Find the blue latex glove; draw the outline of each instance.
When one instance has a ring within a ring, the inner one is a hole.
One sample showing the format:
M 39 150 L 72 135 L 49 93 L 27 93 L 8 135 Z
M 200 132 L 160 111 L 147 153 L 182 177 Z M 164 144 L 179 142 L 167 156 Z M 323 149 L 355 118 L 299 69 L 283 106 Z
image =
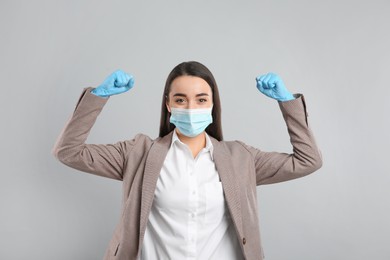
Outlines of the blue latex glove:
M 112 95 L 119 94 L 123 93 L 131 89 L 134 85 L 134 77 L 131 75 L 127 74 L 123 71 L 121 70 L 117 70 L 107 77 L 103 83 L 96 88 L 91 91 L 91 93 L 101 97 L 108 97 Z
M 275 99 L 279 101 L 287 101 L 295 99 L 293 95 L 288 91 L 284 84 L 282 80 L 277 74 L 273 73 L 267 73 L 267 74 L 260 76 L 259 75 L 256 79 L 257 83 L 257 88 L 258 88 L 260 92 L 269 97 Z

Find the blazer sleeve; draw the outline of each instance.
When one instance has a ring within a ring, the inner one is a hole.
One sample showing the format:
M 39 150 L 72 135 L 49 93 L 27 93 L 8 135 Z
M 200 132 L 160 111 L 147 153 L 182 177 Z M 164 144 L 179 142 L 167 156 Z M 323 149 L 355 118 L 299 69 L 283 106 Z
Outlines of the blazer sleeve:
M 287 126 L 293 150 L 292 154 L 272 152 L 265 152 L 247 145 L 243 144 L 252 155 L 255 163 L 256 181 L 256 185 L 268 184 L 286 181 L 307 175 L 322 167 L 322 156 L 308 123 L 308 117 L 305 100 L 303 95 L 297 93 L 296 99 L 289 101 L 279 103 L 282 114 Z
M 106 145 L 100 144 L 85 144 L 88 135 L 98 116 L 109 98 L 101 98 L 89 92 L 94 88 L 85 88 L 81 95 L 74 111 L 57 140 L 52 150 L 52 154 L 60 161 L 66 165 L 79 170 L 101 176 L 119 180 L 123 180 L 123 170 L 125 162 L 125 154 L 129 152 L 134 146 L 137 141 L 137 136 L 135 139 Z

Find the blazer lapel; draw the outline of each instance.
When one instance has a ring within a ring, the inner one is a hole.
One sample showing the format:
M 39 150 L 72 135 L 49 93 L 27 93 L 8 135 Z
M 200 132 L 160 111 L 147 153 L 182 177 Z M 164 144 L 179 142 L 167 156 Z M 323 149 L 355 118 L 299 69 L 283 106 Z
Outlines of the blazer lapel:
M 221 179 L 222 185 L 227 203 L 232 219 L 237 231 L 242 238 L 243 236 L 242 218 L 241 211 L 241 207 L 239 191 L 239 187 L 237 178 L 233 171 L 233 166 L 228 152 L 226 148 L 218 141 L 210 136 L 214 148 L 213 155 L 214 161 L 219 175 Z
M 154 196 L 157 181 L 162 167 L 170 146 L 172 140 L 172 136 L 173 132 L 156 141 L 153 144 L 149 151 L 146 161 L 143 179 L 141 201 L 140 226 L 140 236 L 139 245 L 141 245 L 145 232 Z

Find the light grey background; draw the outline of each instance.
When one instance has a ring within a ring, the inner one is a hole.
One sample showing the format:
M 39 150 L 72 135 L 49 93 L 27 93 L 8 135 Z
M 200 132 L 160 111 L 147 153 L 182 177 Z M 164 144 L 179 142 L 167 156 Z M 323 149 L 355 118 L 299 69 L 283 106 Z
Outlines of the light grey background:
M 28 1 L 0 0 L 1 137 L 0 226 L 0 259 L 101 259 L 119 218 L 121 199 L 121 183 L 76 171 L 57 162 L 50 153 L 52 145 L 72 112 L 83 87 L 99 85 L 113 70 L 120 68 L 136 76 L 136 86 L 130 92 L 110 99 L 91 132 L 88 143 L 110 143 L 131 138 L 140 132 L 156 137 L 158 133 L 161 97 L 165 79 L 172 68 L 182 61 L 197 60 L 209 67 L 216 77 L 222 98 L 224 135 L 226 140 L 238 139 L 267 151 L 291 152 L 287 131 L 276 102 L 262 95 L 255 87 L 255 76 L 271 71 L 280 74 L 291 91 L 305 93 L 310 123 L 323 153 L 325 166 L 313 175 L 297 180 L 258 188 L 261 231 L 266 260 L 390 259 L 390 205 L 389 132 L 390 93 L 388 83 L 390 63 L 390 1 L 277 1 L 182 1 L 79 1 Z

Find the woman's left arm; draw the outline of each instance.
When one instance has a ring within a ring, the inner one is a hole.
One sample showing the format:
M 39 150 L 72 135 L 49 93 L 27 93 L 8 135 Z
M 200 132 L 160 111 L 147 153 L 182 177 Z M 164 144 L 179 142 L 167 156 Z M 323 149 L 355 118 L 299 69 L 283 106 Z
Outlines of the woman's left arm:
M 279 105 L 285 121 L 287 125 L 290 141 L 293 147 L 293 154 L 270 152 L 264 152 L 258 149 L 245 145 L 246 148 L 250 151 L 254 158 L 256 174 L 256 181 L 257 185 L 267 184 L 285 181 L 301 177 L 309 174 L 319 169 L 322 165 L 322 158 L 321 153 L 316 143 L 313 133 L 309 127 L 305 101 L 302 94 L 293 95 L 287 90 L 282 81 L 276 74 L 268 74 L 257 78 L 257 88 L 264 94 L 279 101 Z

